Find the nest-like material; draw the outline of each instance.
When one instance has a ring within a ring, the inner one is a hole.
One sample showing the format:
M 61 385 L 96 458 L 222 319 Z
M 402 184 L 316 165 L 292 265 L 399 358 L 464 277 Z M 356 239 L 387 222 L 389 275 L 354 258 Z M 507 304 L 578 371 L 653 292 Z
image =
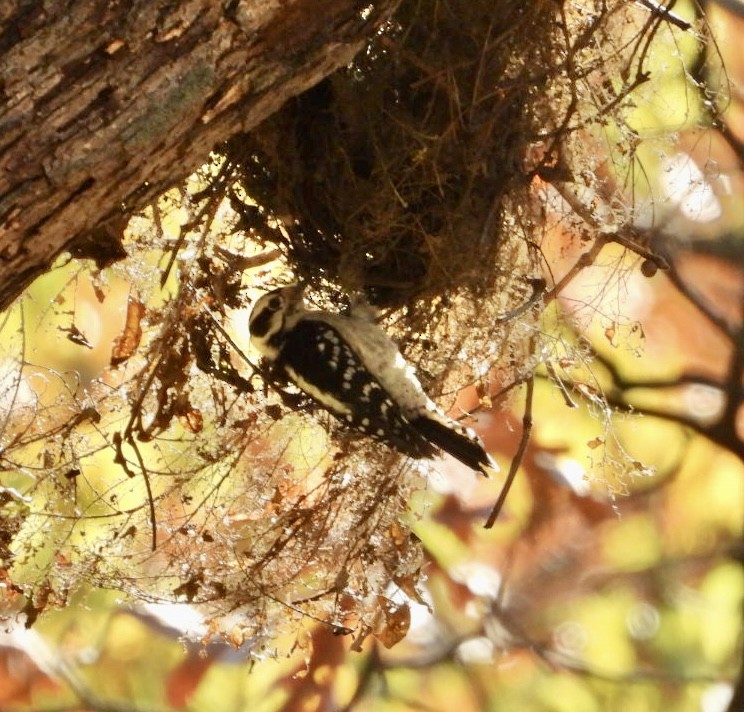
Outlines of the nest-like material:
M 297 278 L 320 289 L 325 297 L 362 290 L 371 303 L 396 309 L 406 306 L 396 336 L 405 342 L 415 334 L 442 339 L 440 320 L 448 319 L 446 340 L 437 342 L 448 359 L 458 351 L 448 347 L 466 332 L 477 360 L 504 359 L 505 350 L 492 348 L 509 340 L 509 316 L 535 296 L 536 280 L 544 271 L 540 251 L 544 221 L 544 181 L 571 183 L 575 176 L 598 193 L 605 187 L 595 165 L 606 159 L 606 151 L 596 143 L 597 127 L 614 122 L 620 127 L 628 94 L 647 79 L 643 69 L 648 44 L 665 18 L 626 2 L 593 1 L 578 5 L 545 0 L 527 3 L 510 0 L 407 0 L 354 64 L 292 100 L 251 134 L 233 137 L 223 151 L 248 199 L 232 201 L 242 215 L 242 226 L 259 239 L 282 246 L 288 266 Z M 617 152 L 633 152 L 620 135 Z
M 246 225 L 270 237 L 279 218 L 289 261 L 297 276 L 317 285 L 322 277 L 348 290 L 364 289 L 372 302 L 397 307 L 415 299 L 451 293 L 462 288 L 480 291 L 502 287 L 493 260 L 514 229 L 507 226 L 539 165 L 527 165 L 528 153 L 560 120 L 546 103 L 546 85 L 566 71 L 561 61 L 565 40 L 556 3 L 486 2 L 456 0 L 445 2 L 403 2 L 395 19 L 353 64 L 292 101 L 255 131 L 230 141 L 224 150 L 257 208 L 246 211 Z M 513 254 L 502 255 L 502 272 L 513 272 Z

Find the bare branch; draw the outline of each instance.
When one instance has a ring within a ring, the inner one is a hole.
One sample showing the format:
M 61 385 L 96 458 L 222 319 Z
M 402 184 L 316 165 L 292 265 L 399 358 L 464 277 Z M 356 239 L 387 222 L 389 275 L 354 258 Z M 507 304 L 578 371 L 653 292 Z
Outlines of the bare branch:
M 529 441 L 533 424 L 532 412 L 534 389 L 534 374 L 526 380 L 526 394 L 523 421 L 523 430 L 518 449 L 511 463 L 510 469 L 504 484 L 497 500 L 483 528 L 489 529 L 493 526 L 501 510 L 515 478 L 519 467 L 521 463 Z

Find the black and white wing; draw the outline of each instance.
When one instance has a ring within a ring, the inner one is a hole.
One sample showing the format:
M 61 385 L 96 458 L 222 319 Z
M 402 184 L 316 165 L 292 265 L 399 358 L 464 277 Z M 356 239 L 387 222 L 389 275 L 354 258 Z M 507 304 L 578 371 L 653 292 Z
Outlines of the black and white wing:
M 435 446 L 429 442 L 425 433 L 412 426 L 391 396 L 334 327 L 323 321 L 314 319 L 303 319 L 285 334 L 283 346 L 275 362 L 298 387 L 351 427 L 381 441 L 388 442 L 402 452 L 416 458 L 431 457 L 436 453 Z

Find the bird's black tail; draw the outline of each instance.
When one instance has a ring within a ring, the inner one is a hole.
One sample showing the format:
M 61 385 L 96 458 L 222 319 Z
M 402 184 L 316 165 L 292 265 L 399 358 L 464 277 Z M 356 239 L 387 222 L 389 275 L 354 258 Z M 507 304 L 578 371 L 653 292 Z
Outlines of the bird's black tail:
M 474 432 L 454 422 L 449 425 L 429 417 L 421 416 L 410 421 L 410 424 L 430 442 L 472 469 L 477 471 L 489 478 L 489 470 L 498 470 L 498 467 L 486 452 L 480 439 Z

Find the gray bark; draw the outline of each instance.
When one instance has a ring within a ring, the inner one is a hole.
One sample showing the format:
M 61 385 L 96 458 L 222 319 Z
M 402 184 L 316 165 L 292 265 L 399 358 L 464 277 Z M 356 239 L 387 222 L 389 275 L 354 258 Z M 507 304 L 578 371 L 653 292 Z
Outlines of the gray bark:
M 348 62 L 398 1 L 382 0 L 373 4 L 344 0 L 3 0 L 0 4 L 0 311 L 4 308 L 63 251 L 94 259 L 102 266 L 121 255 L 120 237 L 127 210 L 143 204 L 203 164 L 215 144 L 239 131 L 251 129 L 288 99 Z

